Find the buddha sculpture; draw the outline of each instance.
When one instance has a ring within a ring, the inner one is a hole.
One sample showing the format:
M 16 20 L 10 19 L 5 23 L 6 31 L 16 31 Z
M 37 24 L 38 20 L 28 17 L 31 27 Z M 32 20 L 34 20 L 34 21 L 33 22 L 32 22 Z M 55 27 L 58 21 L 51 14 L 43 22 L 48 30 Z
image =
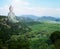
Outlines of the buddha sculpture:
M 11 5 L 9 8 L 8 19 L 9 22 L 15 23 L 19 22 L 16 18 L 16 17 L 13 11 L 13 7 Z

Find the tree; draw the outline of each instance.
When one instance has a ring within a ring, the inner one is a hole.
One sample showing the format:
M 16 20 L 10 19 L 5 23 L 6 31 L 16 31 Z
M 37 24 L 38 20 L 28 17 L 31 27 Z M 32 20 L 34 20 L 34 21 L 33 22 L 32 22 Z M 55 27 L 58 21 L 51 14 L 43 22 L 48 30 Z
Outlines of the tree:
M 57 49 L 60 49 L 60 31 L 56 31 L 52 33 L 50 37 L 50 38 L 52 42 L 52 44 L 54 44 Z

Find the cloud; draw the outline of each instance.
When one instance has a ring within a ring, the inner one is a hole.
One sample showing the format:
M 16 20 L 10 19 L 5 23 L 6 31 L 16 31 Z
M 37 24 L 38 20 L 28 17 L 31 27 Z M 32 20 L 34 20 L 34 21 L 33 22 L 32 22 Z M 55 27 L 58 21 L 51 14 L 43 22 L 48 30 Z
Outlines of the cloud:
M 6 5 L 6 3 L 4 6 L 0 7 L 0 15 L 7 15 L 7 14 L 9 10 L 9 6 L 12 5 L 14 9 L 14 13 L 15 12 L 18 14 L 20 10 L 22 13 L 21 9 L 29 5 L 29 2 L 28 2 L 24 0 L 10 0 L 9 4 Z
M 11 5 L 15 6 L 16 7 L 21 7 L 29 5 L 30 3 L 24 0 L 11 0 Z
M 0 15 L 7 15 L 7 14 L 9 10 L 8 11 L 8 6 L 3 6 L 5 7 L 0 7 Z
M 60 16 L 60 9 L 56 8 L 48 8 L 36 7 L 31 7 L 30 5 L 31 3 L 24 0 L 11 0 L 11 3 L 2 7 L 0 7 L 0 15 L 7 15 L 9 11 L 9 6 L 12 5 L 15 13 L 17 15 L 23 15 L 30 14 L 28 15 L 32 14 L 31 15 L 44 16 Z
M 34 7 L 23 7 L 25 8 L 20 8 L 20 11 L 19 8 L 15 10 L 16 12 L 15 13 L 19 15 L 27 14 L 31 15 L 30 14 L 32 15 L 43 16 L 60 16 L 60 9 L 56 8 L 46 8 Z

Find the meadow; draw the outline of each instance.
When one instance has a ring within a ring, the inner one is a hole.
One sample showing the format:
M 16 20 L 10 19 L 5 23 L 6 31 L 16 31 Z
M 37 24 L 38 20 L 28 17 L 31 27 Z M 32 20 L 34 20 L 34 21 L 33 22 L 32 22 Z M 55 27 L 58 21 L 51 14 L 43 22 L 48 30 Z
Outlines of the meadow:
M 31 49 L 55 49 L 54 45 L 52 44 L 50 38 L 51 34 L 55 31 L 60 31 L 60 24 L 58 23 L 50 23 L 42 22 L 42 23 L 34 25 L 32 25 L 29 27 L 33 30 L 28 34 L 31 35 L 31 40 L 30 41 L 31 45 Z

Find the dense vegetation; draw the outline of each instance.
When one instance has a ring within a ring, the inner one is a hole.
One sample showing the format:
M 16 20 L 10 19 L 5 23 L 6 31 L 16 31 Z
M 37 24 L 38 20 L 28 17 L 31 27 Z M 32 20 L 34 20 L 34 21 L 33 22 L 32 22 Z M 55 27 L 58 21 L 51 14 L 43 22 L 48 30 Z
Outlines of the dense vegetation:
M 22 22 L 17 23 L 13 24 L 14 23 L 9 23 L 2 18 L 1 20 L 0 18 L 0 49 L 55 49 L 55 48 L 50 39 L 50 37 L 51 33 L 57 30 L 58 32 L 60 29 L 60 24 L 52 23 L 38 22 L 40 23 L 36 22 L 32 22 L 31 24 L 31 22 L 26 24 Z M 2 21 L 2 19 L 3 19 L 3 20 Z M 27 25 L 27 26 L 26 27 L 26 25 Z
M 33 38 L 31 38 L 31 42 L 33 46 L 34 45 L 34 47 L 32 46 L 30 47 L 33 47 L 32 49 L 55 49 L 54 45 L 51 43 L 50 37 L 51 35 L 54 31 L 59 31 L 60 29 L 60 24 L 54 23 L 46 23 L 45 22 L 35 25 L 30 26 L 32 30 L 30 34 L 31 34 Z M 56 33 L 57 33 L 58 32 L 56 32 Z M 60 35 L 60 34 L 59 33 L 59 35 Z M 38 48 L 36 48 L 36 47 L 37 47 Z

